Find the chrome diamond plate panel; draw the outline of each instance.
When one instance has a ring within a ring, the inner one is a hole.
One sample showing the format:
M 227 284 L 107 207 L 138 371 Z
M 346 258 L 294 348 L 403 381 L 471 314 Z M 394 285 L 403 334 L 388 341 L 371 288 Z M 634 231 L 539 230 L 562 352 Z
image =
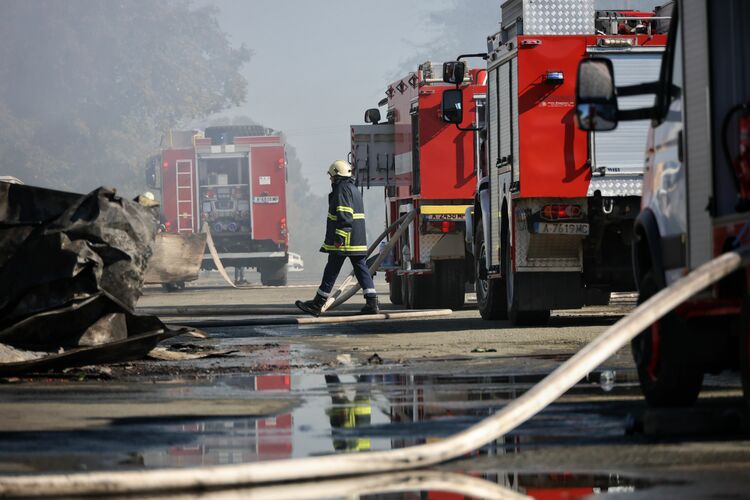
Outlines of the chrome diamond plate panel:
M 523 0 L 523 35 L 559 35 L 594 34 L 595 11 L 594 0 Z
M 630 176 L 609 175 L 605 176 L 596 176 L 592 177 L 588 189 L 587 196 L 591 197 L 599 190 L 602 197 L 608 197 L 641 196 L 642 184 L 642 176 Z
M 516 253 L 516 268 L 518 272 L 560 271 L 580 271 L 582 267 L 582 238 L 556 235 L 534 235 L 529 232 L 525 220 L 518 218 L 516 226 L 515 237 Z M 566 200 L 554 199 L 543 199 L 527 200 L 521 199 L 516 204 L 517 213 L 527 210 L 537 211 L 546 203 L 560 203 Z M 576 199 L 570 199 L 567 201 L 576 201 Z
M 443 236 L 442 234 L 419 234 L 419 248 L 420 258 L 419 262 L 427 264 L 430 263 L 430 259 L 431 253 L 433 248 Z

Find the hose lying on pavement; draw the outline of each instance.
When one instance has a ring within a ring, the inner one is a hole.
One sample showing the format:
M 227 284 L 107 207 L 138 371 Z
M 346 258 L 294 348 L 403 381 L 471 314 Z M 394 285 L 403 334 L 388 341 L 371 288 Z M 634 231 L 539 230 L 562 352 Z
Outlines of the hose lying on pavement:
M 653 296 L 607 330 L 524 394 L 508 404 L 495 414 L 456 434 L 440 441 L 394 450 L 356 454 L 342 454 L 244 464 L 161 470 L 82 472 L 63 474 L 10 475 L 0 476 L 0 494 L 7 496 L 60 496 L 150 493 L 173 491 L 188 491 L 256 485 L 408 470 L 436 464 L 462 456 L 508 433 L 548 406 L 590 372 L 615 353 L 643 330 L 693 295 L 747 264 L 750 247 L 742 247 L 710 261 Z
M 367 258 L 371 255 L 385 237 L 398 226 L 394 234 L 389 238 L 389 242 L 380 252 L 377 258 L 369 267 L 369 271 L 372 276 L 375 273 L 407 228 L 417 215 L 417 210 L 415 209 L 403 215 L 387 228 L 369 247 L 367 253 Z M 351 283 L 354 279 L 354 273 L 352 272 L 329 298 L 321 309 L 321 312 L 337 307 L 356 294 L 360 287 L 358 283 Z
M 212 328 L 246 326 L 296 325 L 337 324 L 402 319 L 409 319 L 430 318 L 453 315 L 453 311 L 449 309 L 437 309 L 433 310 L 407 311 L 392 311 L 382 310 L 377 314 L 364 314 L 355 313 L 348 315 L 313 317 L 283 317 L 259 318 L 233 318 L 229 319 L 209 318 L 197 320 L 181 320 L 170 326 L 175 329 L 180 327 L 199 328 Z

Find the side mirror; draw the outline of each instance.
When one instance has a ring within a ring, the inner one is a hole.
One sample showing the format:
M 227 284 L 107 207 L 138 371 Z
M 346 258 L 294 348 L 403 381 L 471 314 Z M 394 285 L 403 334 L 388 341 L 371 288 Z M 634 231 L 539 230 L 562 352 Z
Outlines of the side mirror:
M 576 114 L 579 128 L 586 131 L 606 131 L 615 129 L 618 124 L 618 106 L 612 62 L 606 58 L 591 58 L 583 60 L 579 63 L 576 85 Z
M 445 89 L 442 96 L 441 109 L 442 121 L 459 125 L 463 120 L 463 110 L 462 108 L 463 98 L 461 89 Z
M 466 70 L 465 63 L 460 61 L 452 61 L 443 63 L 443 82 L 448 83 L 459 85 L 463 82 Z
M 378 124 L 381 119 L 380 111 L 376 108 L 371 108 L 365 111 L 364 119 L 365 123 Z

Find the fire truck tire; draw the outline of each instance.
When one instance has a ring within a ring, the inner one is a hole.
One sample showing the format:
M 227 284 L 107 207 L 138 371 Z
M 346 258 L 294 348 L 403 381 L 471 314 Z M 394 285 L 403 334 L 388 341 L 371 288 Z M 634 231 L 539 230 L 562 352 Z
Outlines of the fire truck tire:
M 474 249 L 478 249 L 476 254 L 475 265 L 476 271 L 475 288 L 478 308 L 481 316 L 484 320 L 507 319 L 506 286 L 503 280 L 499 279 L 480 279 L 483 270 L 479 268 L 485 263 L 486 249 L 482 222 L 479 218 L 477 225 L 477 231 L 475 237 Z
M 411 298 L 409 291 L 409 282 L 408 275 L 400 275 L 401 293 L 403 305 L 405 309 L 412 309 Z
M 512 270 L 512 264 L 509 250 L 506 224 L 503 224 L 502 243 L 501 249 L 503 265 L 503 271 L 507 309 L 507 316 L 513 325 L 518 326 L 539 326 L 547 324 L 550 316 L 550 310 L 522 310 L 518 301 L 518 296 L 514 293 L 517 288 L 517 278 Z
M 287 286 L 287 266 L 285 262 L 280 263 L 271 263 L 261 266 L 259 270 L 261 275 L 261 284 L 264 286 Z
M 167 292 L 175 292 L 180 291 L 185 289 L 185 284 L 182 280 L 177 282 L 163 283 L 162 286 L 163 290 Z
M 389 289 L 389 296 L 390 302 L 394 305 L 403 305 L 404 299 L 403 301 L 402 278 L 394 272 L 390 274 Z
M 427 309 L 435 307 L 435 289 L 433 281 L 433 275 L 407 275 L 407 287 L 409 298 L 409 304 L 411 309 Z
M 742 312 L 740 333 L 740 371 L 743 393 L 743 397 L 746 407 L 750 408 L 750 297 L 745 300 Z
M 671 312 L 642 332 L 631 341 L 631 347 L 642 391 L 649 406 L 656 407 L 675 407 L 692 405 L 697 399 L 703 382 L 703 371 L 695 359 L 690 362 L 684 354 L 689 351 L 684 344 L 687 338 L 689 342 L 687 321 L 674 312 Z M 644 302 L 659 291 L 656 276 L 652 269 L 641 278 L 639 285 L 639 304 Z
M 463 308 L 465 300 L 465 276 L 463 267 L 464 265 L 463 261 L 436 261 L 434 264 L 434 277 L 436 284 L 435 290 L 437 294 L 435 307 L 440 308 L 448 308 L 454 310 L 459 310 Z

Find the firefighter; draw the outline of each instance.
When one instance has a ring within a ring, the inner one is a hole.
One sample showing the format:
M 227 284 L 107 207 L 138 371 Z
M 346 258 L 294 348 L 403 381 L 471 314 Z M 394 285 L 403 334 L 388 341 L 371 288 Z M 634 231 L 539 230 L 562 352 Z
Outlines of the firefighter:
M 320 251 L 329 254 L 320 287 L 311 301 L 296 301 L 295 305 L 305 312 L 314 316 L 319 316 L 322 308 L 331 292 L 344 261 L 348 257 L 352 264 L 355 275 L 363 291 L 366 303 L 361 312 L 365 314 L 375 314 L 379 312 L 379 308 L 376 290 L 366 262 L 367 248 L 365 224 L 364 204 L 352 177 L 352 166 L 344 160 L 335 160 L 327 170 L 332 186 L 329 201 L 325 239 Z

